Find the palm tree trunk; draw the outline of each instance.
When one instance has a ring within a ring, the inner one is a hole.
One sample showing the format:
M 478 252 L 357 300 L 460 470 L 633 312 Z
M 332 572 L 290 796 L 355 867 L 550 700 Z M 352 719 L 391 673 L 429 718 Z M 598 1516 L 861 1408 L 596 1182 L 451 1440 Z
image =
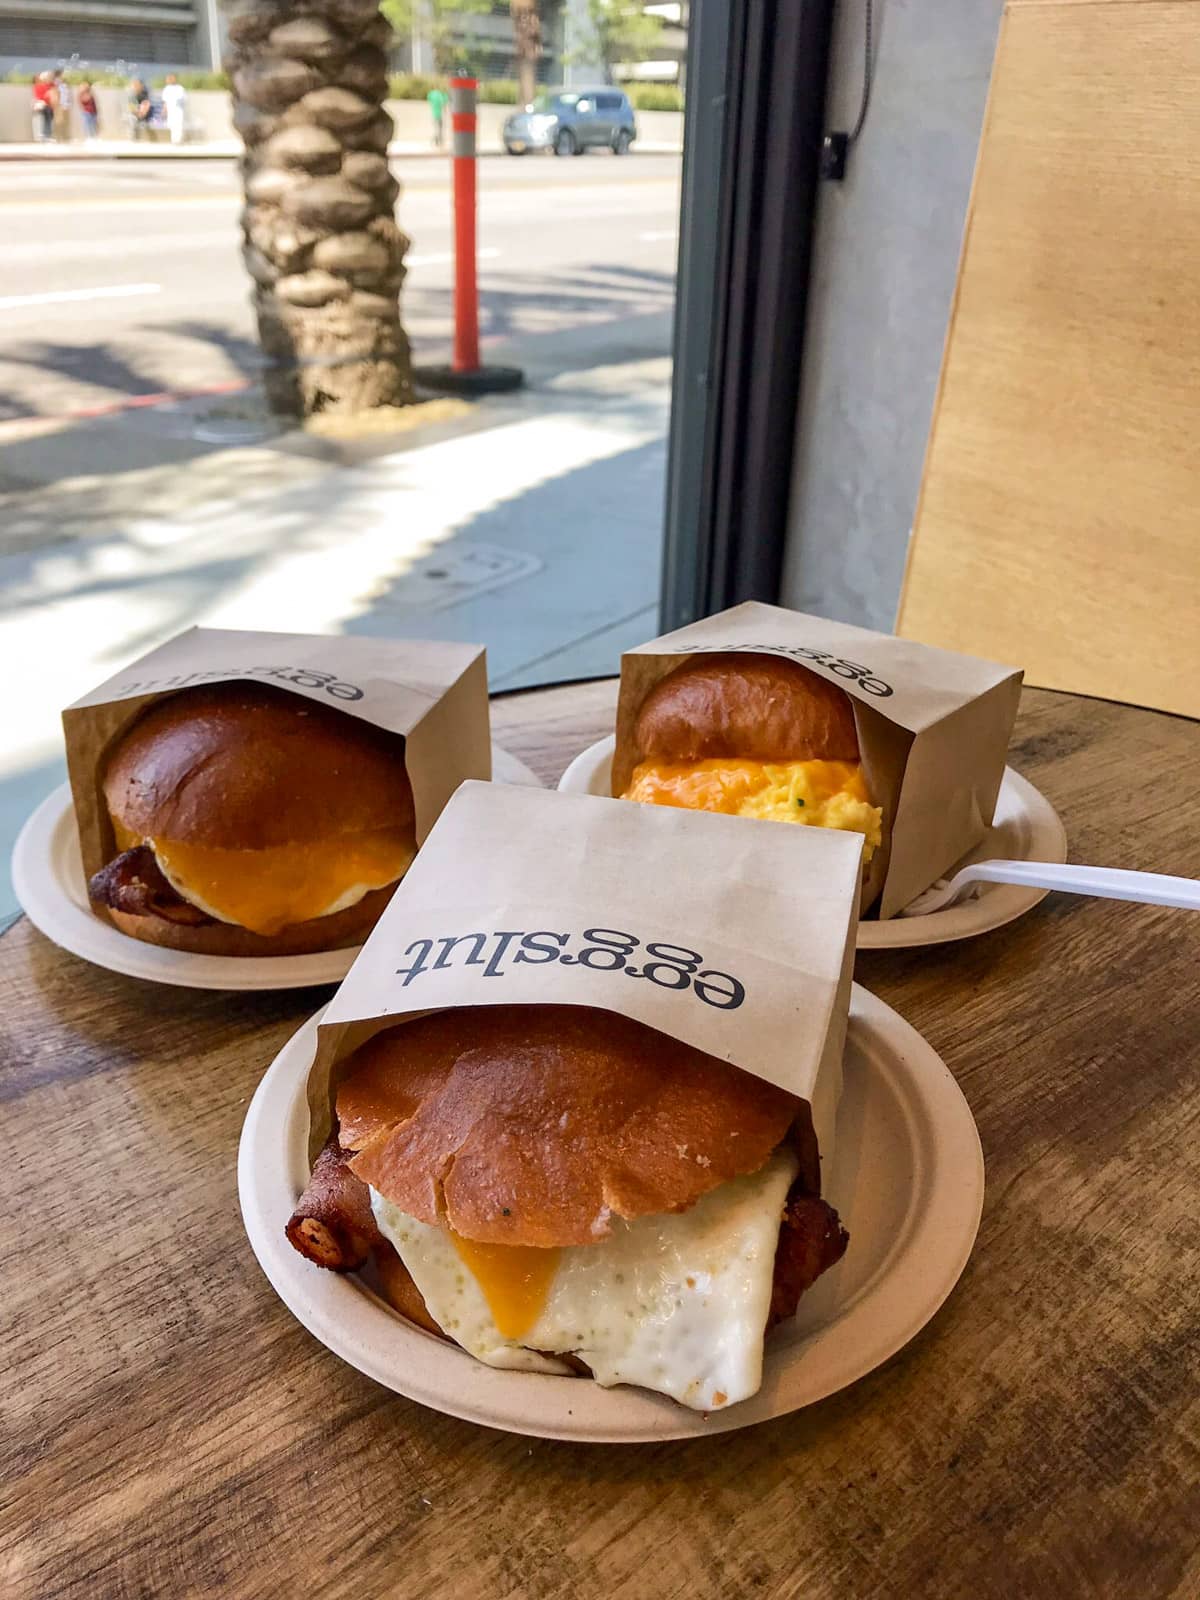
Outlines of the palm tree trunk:
M 398 186 L 389 171 L 386 152 L 393 126 L 383 107 L 390 26 L 378 12 L 378 0 L 221 0 L 228 19 L 235 124 L 244 141 L 243 258 L 254 283 L 254 301 L 266 366 L 266 390 L 273 411 L 289 415 L 357 411 L 412 401 L 410 351 L 399 317 L 399 293 L 408 242 L 393 219 Z
M 520 104 L 525 105 L 532 101 L 536 93 L 537 64 L 543 52 L 541 21 L 538 8 L 538 0 L 510 0 L 510 13 L 513 27 L 516 64 Z

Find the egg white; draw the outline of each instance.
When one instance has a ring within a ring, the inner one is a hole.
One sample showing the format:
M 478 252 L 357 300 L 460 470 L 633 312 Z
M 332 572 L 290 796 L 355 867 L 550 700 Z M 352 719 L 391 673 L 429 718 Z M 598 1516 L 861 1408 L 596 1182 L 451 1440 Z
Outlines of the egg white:
M 413 1219 L 372 1189 L 371 1204 L 379 1227 L 399 1253 L 440 1327 L 479 1360 L 495 1367 L 541 1372 L 563 1372 L 565 1365 L 537 1352 L 573 1353 L 585 1362 L 600 1385 L 632 1384 L 662 1393 L 694 1409 L 708 1410 L 749 1398 L 761 1385 L 764 1334 L 769 1311 L 779 1230 L 787 1193 L 799 1168 L 794 1152 L 780 1148 L 760 1171 L 717 1187 L 685 1213 L 643 1217 L 629 1224 L 614 1218 L 612 1236 L 597 1245 L 564 1248 L 543 1309 L 520 1343 L 506 1338 L 498 1330 L 482 1290 L 445 1231 Z

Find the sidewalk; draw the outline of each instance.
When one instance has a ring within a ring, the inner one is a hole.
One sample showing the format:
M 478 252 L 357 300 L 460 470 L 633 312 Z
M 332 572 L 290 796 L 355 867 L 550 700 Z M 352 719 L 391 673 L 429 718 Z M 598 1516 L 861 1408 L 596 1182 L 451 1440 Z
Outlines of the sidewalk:
M 98 139 L 93 141 L 68 143 L 0 143 L 0 161 L 113 160 L 191 160 L 236 158 L 242 154 L 242 143 L 238 139 L 202 141 L 176 146 L 166 143 Z M 392 158 L 448 158 L 448 150 L 435 148 L 429 142 L 393 140 L 387 151 Z M 628 153 L 632 155 L 680 155 L 682 145 L 665 142 L 638 140 Z M 477 150 L 480 156 L 501 156 L 505 153 L 502 143 L 483 141 Z
M 129 659 L 195 622 L 215 626 L 480 640 L 486 643 L 493 688 L 614 671 L 620 651 L 655 633 L 670 366 L 663 356 L 536 378 L 527 391 L 470 408 L 440 409 L 432 426 L 352 450 L 291 433 L 235 448 L 216 448 L 196 435 L 213 432 L 211 398 L 102 419 L 0 446 L 0 650 L 10 662 L 36 664 L 8 705 L 0 776 L 0 858 L 5 865 L 18 829 L 35 804 L 63 778 L 59 714 L 63 706 Z M 0 881 L 0 923 L 15 909 L 6 875 Z M 139 459 L 155 465 L 112 468 Z

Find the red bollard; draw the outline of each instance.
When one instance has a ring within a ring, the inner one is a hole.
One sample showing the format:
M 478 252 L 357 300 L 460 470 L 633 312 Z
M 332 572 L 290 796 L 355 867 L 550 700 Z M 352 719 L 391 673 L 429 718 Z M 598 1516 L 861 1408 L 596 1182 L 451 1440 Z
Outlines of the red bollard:
M 477 81 L 473 78 L 457 77 L 450 79 L 455 249 L 455 322 L 453 370 L 458 373 L 476 370 L 479 366 L 478 327 L 476 158 L 477 113 L 476 108 Z
M 479 311 L 476 226 L 477 210 L 477 113 L 476 109 L 477 79 L 461 76 L 450 79 L 451 145 L 453 184 L 455 268 L 453 357 L 450 367 L 418 367 L 414 374 L 425 388 L 466 395 L 475 395 L 516 389 L 523 383 L 523 371 L 512 367 L 481 367 L 479 359 Z

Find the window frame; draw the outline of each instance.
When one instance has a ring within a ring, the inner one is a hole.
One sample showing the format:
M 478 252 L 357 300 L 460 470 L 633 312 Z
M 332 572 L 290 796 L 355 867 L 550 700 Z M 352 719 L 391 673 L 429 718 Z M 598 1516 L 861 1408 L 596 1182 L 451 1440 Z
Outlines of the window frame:
M 807 293 L 825 111 L 834 0 L 693 0 L 690 18 L 671 414 L 669 432 L 660 625 L 664 632 L 748 598 L 775 601 L 779 593 L 788 520 Z

